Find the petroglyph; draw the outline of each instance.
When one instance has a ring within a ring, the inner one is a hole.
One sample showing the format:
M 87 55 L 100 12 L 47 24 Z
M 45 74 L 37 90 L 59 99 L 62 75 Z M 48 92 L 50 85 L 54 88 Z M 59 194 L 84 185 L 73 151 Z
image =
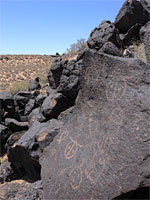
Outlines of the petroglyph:
M 58 144 L 59 144 L 65 140 L 68 136 L 69 135 L 69 131 L 67 130 L 65 130 L 60 136 L 57 140 Z
M 81 165 L 74 167 L 71 171 L 69 175 L 70 179 L 70 183 L 73 190 L 75 190 L 80 187 L 80 186 L 82 182 L 82 177 L 83 171 L 82 173 L 82 168 L 85 162 L 85 160 L 83 160 L 81 164 Z
M 150 123 L 145 119 L 140 116 L 141 115 L 135 114 L 136 117 L 135 122 L 133 125 L 135 135 L 136 139 L 142 141 L 140 142 L 145 141 L 146 141 L 150 139 Z
M 71 140 L 67 145 L 64 152 L 64 155 L 66 159 L 70 159 L 74 157 L 74 156 L 78 150 L 79 147 L 83 147 L 83 145 L 81 145 L 75 140 L 71 138 L 73 137 L 70 137 L 70 141 Z
M 106 96 L 108 100 L 108 101 L 113 102 L 117 100 L 123 99 L 121 98 L 125 95 L 127 84 L 125 78 L 121 78 L 120 76 L 120 78 L 116 76 L 115 77 L 113 76 L 112 78 L 111 76 L 107 86 L 106 92 Z
M 110 116 L 110 121 L 117 125 L 119 127 L 123 124 L 124 112 L 120 107 L 116 107 L 118 108 L 115 108 L 112 112 Z

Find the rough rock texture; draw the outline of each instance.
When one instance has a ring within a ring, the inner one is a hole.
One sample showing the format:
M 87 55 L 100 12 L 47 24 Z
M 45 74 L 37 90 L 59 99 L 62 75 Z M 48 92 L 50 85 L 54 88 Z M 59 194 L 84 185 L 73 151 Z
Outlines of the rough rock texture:
M 26 181 L 20 180 L 14 180 L 14 181 L 3 183 L 5 184 L 0 185 L 0 200 L 44 200 L 43 198 L 43 194 L 42 185 L 41 181 L 37 181 L 37 182 L 31 184 Z
M 97 52 L 109 54 L 111 55 L 123 57 L 123 55 L 120 50 L 120 49 L 115 46 L 112 42 L 108 42 L 104 44 L 103 47 Z
M 133 25 L 127 32 L 126 34 L 120 34 L 120 38 L 123 42 L 125 45 L 128 41 L 128 44 L 131 40 L 131 39 L 135 38 L 134 39 L 136 38 L 138 41 L 139 37 L 139 31 L 141 27 L 141 24 L 136 23 L 138 24 Z
M 50 146 L 46 148 L 43 155 L 40 160 L 42 166 L 41 175 L 44 192 L 44 199 L 48 200 L 59 199 L 100 199 L 107 200 L 112 199 L 122 194 L 136 189 L 140 187 L 150 186 L 149 177 L 150 177 L 149 164 L 150 159 L 149 155 L 150 117 L 150 65 L 146 64 L 139 60 L 135 59 L 115 57 L 109 55 L 86 52 L 83 59 L 83 76 L 82 87 L 79 93 L 73 113 L 69 120 L 61 130 L 60 134 L 56 136 Z
M 41 86 L 39 82 L 39 77 L 35 78 L 35 80 L 31 80 L 29 81 L 28 90 L 31 91 L 36 90 L 41 88 Z
M 60 79 L 60 83 L 57 89 L 57 91 L 61 93 L 65 96 L 72 100 L 74 102 L 78 94 L 78 92 L 80 88 L 80 76 L 82 68 L 82 59 L 80 57 L 76 60 L 71 60 L 67 62 L 64 64 L 62 74 Z
M 17 120 L 9 118 L 6 118 L 5 120 L 5 124 L 8 128 L 9 126 L 9 129 L 13 132 L 20 132 L 18 131 L 28 130 L 28 122 L 18 122 Z
M 63 68 L 63 64 L 65 63 L 61 62 L 63 60 L 60 58 L 56 58 L 52 64 L 51 67 L 51 71 L 53 75 L 56 88 L 59 86 L 60 82 L 60 78 L 62 74 Z
M 133 0 L 131 4 L 126 1 L 125 2 L 119 12 L 115 20 L 115 27 L 119 29 L 120 33 L 126 33 L 131 27 L 137 23 L 143 25 L 147 22 L 148 22 L 150 18 L 149 18 L 150 16 L 147 10 L 142 6 L 141 2 L 134 0 Z
M 39 107 L 35 109 L 29 114 L 28 119 L 29 125 L 31 126 L 35 121 L 42 122 L 46 121 L 46 119 L 43 114 L 42 115 L 41 108 Z
M 15 103 L 13 97 L 13 95 L 9 93 L 5 92 L 0 92 L 0 109 L 2 109 L 3 108 L 6 112 L 13 113 L 15 112 Z
M 35 103 L 35 99 L 30 99 L 26 105 L 25 107 L 25 111 L 24 114 L 27 115 L 36 107 Z
M 60 113 L 65 110 L 71 106 L 72 106 L 72 102 L 66 97 L 63 94 L 59 93 L 55 93 L 57 94 L 52 94 L 47 97 L 44 101 L 41 107 L 41 111 L 42 113 L 46 118 L 47 119 L 57 118 Z
M 9 149 L 8 156 L 9 162 L 11 162 L 12 169 L 23 179 L 33 182 L 40 179 L 40 171 L 41 167 L 39 163 L 39 157 L 45 147 L 49 145 L 53 140 L 55 136 L 59 133 L 60 128 L 62 128 L 63 124 L 64 123 L 58 120 L 53 119 L 45 123 L 34 122 L 30 129 Z
M 141 41 L 143 41 L 145 46 L 146 56 L 147 58 L 147 62 L 150 63 L 150 20 L 147 24 L 140 29 L 140 37 Z
M 10 129 L 7 127 L 1 124 L 0 125 L 0 157 L 5 151 L 4 147 L 7 141 L 7 140 L 12 133 Z
M 92 31 L 88 39 L 87 43 L 89 47 L 89 48 L 99 50 L 105 43 L 110 41 L 111 42 L 115 44 L 117 46 L 119 46 L 119 33 L 118 29 L 116 29 L 114 24 L 109 21 L 102 21 L 102 23 Z

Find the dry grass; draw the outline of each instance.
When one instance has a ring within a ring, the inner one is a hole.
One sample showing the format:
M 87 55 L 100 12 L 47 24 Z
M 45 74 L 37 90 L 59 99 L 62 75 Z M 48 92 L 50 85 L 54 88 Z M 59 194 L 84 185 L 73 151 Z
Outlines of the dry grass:
M 45 82 L 47 77 L 47 73 L 50 68 L 51 64 L 54 59 L 52 56 L 44 55 L 2 55 L 0 60 L 0 90 L 5 90 L 10 91 L 13 93 L 17 92 L 17 91 L 26 89 L 28 86 L 28 80 L 33 79 L 38 76 L 40 77 L 42 83 L 44 83 Z
M 145 45 L 142 43 L 138 41 L 133 43 L 134 49 L 135 57 L 143 61 L 143 62 L 147 62 L 145 49 Z

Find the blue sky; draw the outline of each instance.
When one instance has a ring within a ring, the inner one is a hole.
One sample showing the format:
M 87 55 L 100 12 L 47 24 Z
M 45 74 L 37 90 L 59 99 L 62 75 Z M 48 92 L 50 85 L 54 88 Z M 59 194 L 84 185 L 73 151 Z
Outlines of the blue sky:
M 91 31 L 95 27 L 99 25 L 102 20 L 107 20 L 114 21 L 115 17 L 116 16 L 124 1 L 125 0 L 90 0 L 72 0 L 68 1 L 60 0 L 42 0 L 25 0 L 27 1 L 20 0 L 16 1 L 12 0 L 0 0 L 0 54 L 54 54 L 57 52 L 62 53 L 66 52 L 66 49 L 70 47 L 71 44 L 75 43 L 78 39 L 83 38 L 87 39 Z

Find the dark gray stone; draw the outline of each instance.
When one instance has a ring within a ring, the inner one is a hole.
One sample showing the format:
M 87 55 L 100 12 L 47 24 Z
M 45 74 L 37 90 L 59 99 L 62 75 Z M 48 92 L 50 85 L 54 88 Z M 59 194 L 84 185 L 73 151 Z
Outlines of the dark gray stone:
M 15 101 L 14 103 L 13 95 L 9 93 L 5 92 L 0 92 L 0 105 L 1 109 L 3 109 L 7 112 L 11 113 L 11 114 L 15 112 Z
M 27 115 L 36 107 L 36 103 L 35 99 L 30 99 L 26 105 L 25 106 L 25 110 L 24 114 Z
M 55 199 L 97 199 L 110 200 L 122 194 L 136 189 L 140 187 L 145 187 L 150 186 L 149 178 L 150 176 L 150 171 L 148 167 L 149 160 L 150 112 L 150 103 L 149 99 L 150 89 L 150 66 L 137 59 L 116 57 L 105 54 L 86 52 L 83 59 L 83 66 L 82 87 L 77 98 L 73 113 L 68 121 L 61 130 L 61 131 L 54 139 L 50 146 L 45 149 L 40 161 L 42 166 L 41 175 L 44 192 L 44 199 L 54 200 Z
M 99 50 L 105 43 L 110 41 L 111 42 L 115 44 L 115 45 L 119 47 L 120 46 L 119 43 L 120 45 L 119 37 L 119 33 L 118 29 L 116 29 L 114 24 L 109 21 L 102 21 L 102 23 L 92 31 L 88 39 L 87 43 L 89 47 L 89 48 Z
M 44 200 L 43 197 L 43 189 L 41 181 L 37 181 L 34 183 L 32 183 L 32 184 L 26 181 L 20 180 L 13 180 L 15 181 L 7 182 L 5 183 L 0 185 L 1 195 L 0 200 Z
M 55 83 L 56 88 L 59 86 L 60 82 L 60 78 L 62 74 L 63 67 L 64 63 L 62 61 L 61 63 L 62 59 L 60 58 L 56 58 L 52 64 L 51 67 L 51 69 L 50 69 L 53 75 Z
M 7 141 L 7 140 L 12 133 L 10 129 L 7 127 L 1 124 L 0 125 L 0 157 L 5 151 L 4 147 Z
M 116 56 L 123 57 L 123 55 L 120 50 L 120 49 L 115 46 L 112 42 L 108 42 L 104 44 L 102 48 L 97 52 L 102 53 L 104 53 Z
M 134 25 L 138 23 L 139 24 L 143 25 L 147 22 L 148 22 L 150 18 L 149 18 L 150 16 L 147 10 L 142 6 L 141 2 L 134 0 L 132 0 L 132 2 L 131 4 L 127 1 L 126 0 L 119 12 L 115 20 L 115 27 L 119 29 L 120 33 L 125 33 Z
M 57 94 L 52 94 L 47 97 L 46 98 L 43 103 L 41 107 L 41 111 L 44 116 L 45 116 L 47 120 L 54 118 L 57 118 L 59 114 L 71 106 L 72 106 L 72 101 L 63 95 L 64 94 L 59 93 L 55 93 Z
M 42 115 L 41 108 L 39 107 L 35 109 L 29 114 L 28 118 L 29 126 L 33 126 L 32 125 L 35 121 L 42 122 L 46 121 L 46 119 L 43 114 Z
M 12 169 L 23 179 L 33 182 L 40 179 L 40 174 L 41 166 L 39 163 L 39 157 L 43 151 L 45 147 L 49 145 L 53 140 L 55 136 L 59 133 L 60 128 L 62 128 L 63 124 L 63 122 L 54 119 L 44 123 L 34 122 L 30 129 L 9 149 L 8 156 L 9 162 L 11 162 Z
M 143 26 L 140 30 L 140 38 L 142 42 L 143 42 L 145 46 L 146 55 L 147 59 L 147 62 L 150 63 L 150 22 L 147 23 L 147 24 Z
M 20 132 L 18 131 L 28 130 L 28 122 L 18 122 L 17 120 L 9 118 L 6 118 L 5 120 L 5 124 L 8 128 L 9 126 L 9 129 L 13 132 Z
M 73 60 L 69 61 L 64 65 L 62 74 L 60 79 L 60 83 L 57 89 L 57 91 L 61 93 L 65 96 L 72 100 L 74 102 L 78 94 L 78 92 L 80 88 L 80 77 L 82 69 L 82 59 L 78 60 Z
M 35 78 L 34 80 L 30 80 L 29 82 L 28 89 L 30 91 L 36 90 L 41 88 L 41 86 L 39 82 L 39 77 Z

